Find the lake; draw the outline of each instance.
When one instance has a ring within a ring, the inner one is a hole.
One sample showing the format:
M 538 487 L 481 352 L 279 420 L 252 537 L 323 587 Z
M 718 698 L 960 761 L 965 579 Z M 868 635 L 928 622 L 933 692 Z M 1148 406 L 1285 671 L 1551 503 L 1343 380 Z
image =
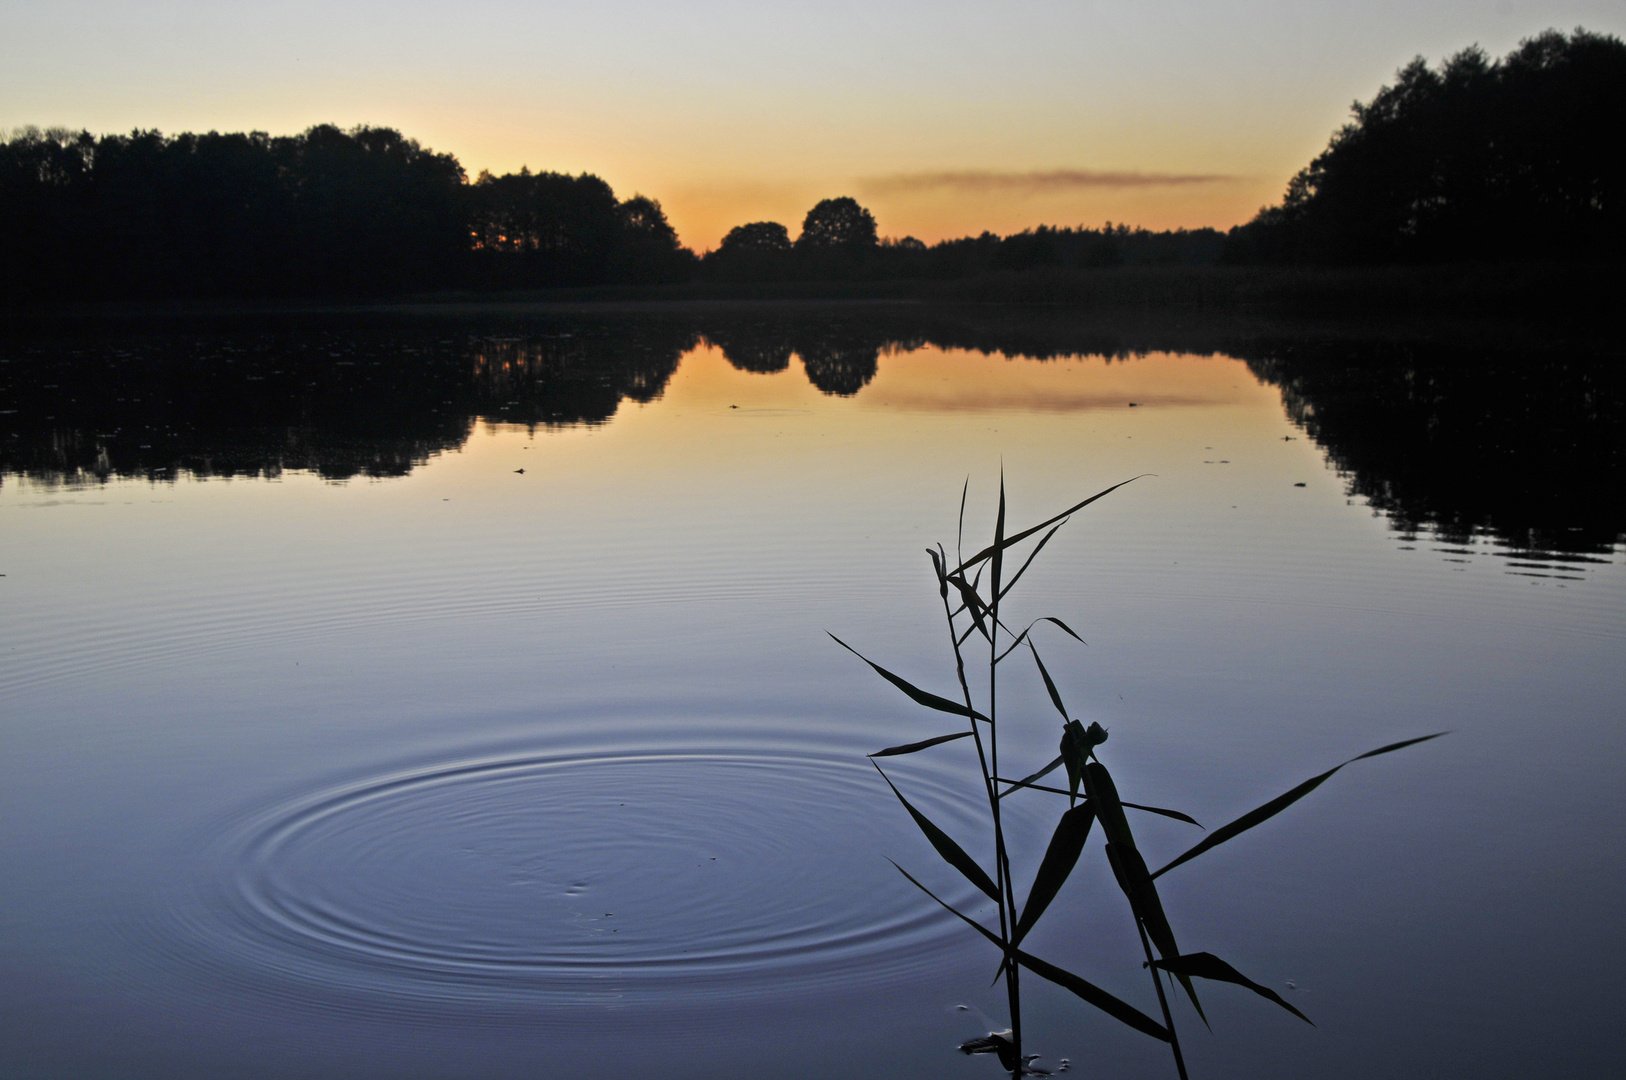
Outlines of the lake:
M 1193 1078 L 1516 1077 L 1605 1074 L 1626 1050 L 1608 966 L 1626 945 L 1626 377 L 1610 351 L 1521 333 L 1220 324 L 1147 313 L 1113 323 L 1052 312 L 848 305 L 549 308 L 510 305 L 13 326 L 0 349 L 0 1071 L 15 1077 L 994 1077 L 997 1064 L 954 1047 L 1005 1023 L 994 950 L 903 879 L 887 859 L 984 919 L 993 907 L 939 860 L 865 755 L 950 730 L 834 643 L 827 631 L 926 689 L 953 696 L 954 667 L 926 547 L 955 548 L 964 488 L 966 551 L 988 542 L 1003 474 L 1012 528 L 1033 524 L 1114 483 L 1138 478 L 1070 519 L 1006 601 L 1019 620 L 1060 616 L 1088 645 L 1042 623 L 1035 638 L 1071 714 L 1111 732 L 1100 752 L 1127 799 L 1184 810 L 1210 829 L 1366 749 L 1441 730 L 1450 736 L 1348 768 L 1277 818 L 1158 880 L 1181 945 L 1214 952 L 1305 1011 L 1314 1028 L 1237 987 L 1204 984 L 1210 1030 L 1175 1009 Z M 1133 922 L 1096 839 L 1027 947 L 1155 1014 Z M 1023 980 L 1027 1047 L 1042 1066 L 1108 1076 L 1174 1076 L 1166 1048 L 1030 975 Z M 959 741 L 887 764 L 912 802 L 988 861 L 974 754 Z M 1001 682 L 1002 751 L 1024 775 L 1055 755 L 1060 721 L 1026 660 Z M 1005 812 L 1018 883 L 1031 880 L 1058 804 L 1022 793 Z M 1165 862 L 1203 835 L 1177 820 L 1135 817 L 1141 847 Z

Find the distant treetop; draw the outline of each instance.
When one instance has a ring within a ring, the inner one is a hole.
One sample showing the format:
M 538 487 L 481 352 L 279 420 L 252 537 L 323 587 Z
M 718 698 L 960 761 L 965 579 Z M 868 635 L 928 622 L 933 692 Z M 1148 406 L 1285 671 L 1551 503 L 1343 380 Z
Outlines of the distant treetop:
M 758 251 L 781 252 L 789 251 L 792 247 L 787 228 L 778 222 L 757 222 L 734 227 L 720 242 L 717 252 L 724 253 Z
M 821 200 L 806 215 L 796 245 L 799 249 L 856 252 L 875 247 L 878 243 L 876 223 L 871 213 L 850 196 Z

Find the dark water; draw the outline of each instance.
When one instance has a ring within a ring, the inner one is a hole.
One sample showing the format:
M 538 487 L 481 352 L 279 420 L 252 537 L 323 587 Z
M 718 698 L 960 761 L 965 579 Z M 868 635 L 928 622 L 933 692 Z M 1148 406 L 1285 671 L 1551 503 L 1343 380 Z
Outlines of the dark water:
M 944 871 L 863 755 L 939 729 L 823 635 L 827 628 L 937 690 L 952 682 L 923 546 L 953 539 L 961 482 L 971 476 L 971 534 L 987 532 L 1001 463 L 1019 525 L 1130 475 L 1151 473 L 1075 518 L 1015 593 L 1025 618 L 1061 615 L 1091 643 L 1046 653 L 1072 709 L 1112 730 L 1104 752 L 1128 798 L 1183 808 L 1211 827 L 1362 749 L 1447 727 L 1452 737 L 1350 769 L 1284 816 L 1160 881 L 1181 944 L 1217 952 L 1312 1015 L 1313 1030 L 1243 992 L 1206 994 L 1213 1034 L 1184 1018 L 1194 1077 L 1518 1076 L 1604 1073 L 1621 1052 L 1606 965 L 1622 948 L 1626 584 L 1625 381 L 1610 350 L 1515 337 L 1081 323 L 1056 315 L 876 307 L 280 317 L 14 333 L 0 344 L 0 967 L 0 1074 L 23 1076 L 990 1076 L 998 1069 L 951 1048 L 1003 1021 L 988 949 L 895 874 L 894 857 L 973 910 L 977 893 Z M 1133 927 L 1095 845 L 1032 945 L 1149 1011 Z M 1050 987 L 1025 982 L 1031 1049 L 1102 1075 L 1173 1075 L 1163 1049 Z M 895 767 L 912 800 L 973 847 L 982 827 L 971 759 L 954 745 Z M 1006 752 L 1036 766 L 1054 753 L 1054 714 L 1025 675 L 1009 689 Z M 1012 807 L 1018 881 L 1032 875 L 1053 806 Z M 1172 856 L 1195 840 L 1189 825 L 1137 822 L 1149 851 Z

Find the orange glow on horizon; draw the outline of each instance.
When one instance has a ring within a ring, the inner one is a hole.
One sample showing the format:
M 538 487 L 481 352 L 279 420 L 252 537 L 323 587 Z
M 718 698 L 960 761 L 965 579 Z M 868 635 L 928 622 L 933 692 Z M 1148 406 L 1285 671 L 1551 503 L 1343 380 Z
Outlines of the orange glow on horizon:
M 658 199 L 684 244 L 699 252 L 714 248 L 730 229 L 750 222 L 778 221 L 795 237 L 808 210 L 820 199 L 850 194 L 874 214 L 881 237 L 913 237 L 929 244 L 991 231 L 1004 236 L 1040 226 L 1097 228 L 1108 222 L 1157 231 L 1211 227 L 1222 231 L 1251 219 L 1262 206 L 1279 202 L 1285 179 L 1245 177 L 1189 186 L 1110 188 L 1052 193 L 969 193 L 932 191 L 865 195 L 862 182 L 759 184 L 674 184 L 666 195 L 655 185 L 644 185 L 638 190 Z

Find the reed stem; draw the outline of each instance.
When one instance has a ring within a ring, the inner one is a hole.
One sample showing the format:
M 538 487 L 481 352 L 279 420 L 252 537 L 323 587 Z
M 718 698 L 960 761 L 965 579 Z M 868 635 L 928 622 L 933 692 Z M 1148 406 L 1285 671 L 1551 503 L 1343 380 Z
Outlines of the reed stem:
M 1158 970 L 1154 965 L 1154 959 L 1147 933 L 1137 913 L 1135 919 L 1145 953 L 1148 969 L 1151 975 L 1162 1012 L 1164 1023 L 1170 1037 L 1170 1044 L 1180 1080 L 1188 1080 L 1187 1074 L 1174 1023 Z

